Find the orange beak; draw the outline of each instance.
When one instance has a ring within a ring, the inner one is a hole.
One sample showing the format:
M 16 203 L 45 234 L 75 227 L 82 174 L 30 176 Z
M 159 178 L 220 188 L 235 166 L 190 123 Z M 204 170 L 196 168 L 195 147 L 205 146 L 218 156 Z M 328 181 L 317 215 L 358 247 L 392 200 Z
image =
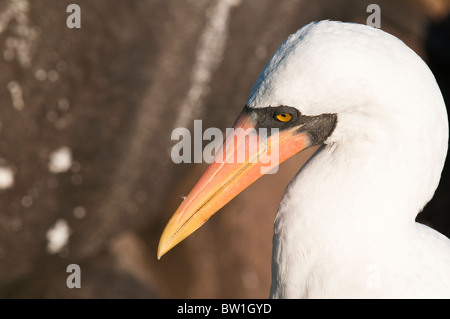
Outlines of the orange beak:
M 312 145 L 310 136 L 304 132 L 299 134 L 299 129 L 303 124 L 283 130 L 272 130 L 271 134 L 258 134 L 255 121 L 245 113 L 241 113 L 234 126 L 232 132 L 228 134 L 221 148 L 197 183 L 176 211 L 166 226 L 160 239 L 157 255 L 158 259 L 200 227 L 215 213 L 251 184 L 265 174 L 277 169 L 278 165 L 292 156 Z

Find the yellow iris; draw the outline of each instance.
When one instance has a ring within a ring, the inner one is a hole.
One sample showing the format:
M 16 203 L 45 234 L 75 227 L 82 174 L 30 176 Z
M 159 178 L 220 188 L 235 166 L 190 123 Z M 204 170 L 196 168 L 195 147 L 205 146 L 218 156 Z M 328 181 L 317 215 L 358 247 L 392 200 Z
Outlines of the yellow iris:
M 276 119 L 282 122 L 288 122 L 292 120 L 292 115 L 288 113 L 283 113 L 276 115 Z

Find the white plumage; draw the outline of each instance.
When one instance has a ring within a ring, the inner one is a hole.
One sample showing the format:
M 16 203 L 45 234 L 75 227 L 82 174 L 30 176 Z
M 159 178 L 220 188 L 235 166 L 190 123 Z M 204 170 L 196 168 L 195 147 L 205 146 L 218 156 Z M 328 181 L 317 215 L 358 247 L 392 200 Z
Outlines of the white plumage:
M 274 226 L 271 297 L 279 298 L 366 297 L 450 297 L 450 240 L 433 229 L 415 222 L 415 217 L 432 197 L 439 182 L 447 151 L 448 139 L 448 126 L 445 105 L 433 75 L 424 62 L 399 39 L 380 30 L 358 24 L 327 21 L 308 24 L 291 36 L 283 43 L 258 77 L 247 102 L 250 108 L 285 105 L 295 107 L 304 115 L 337 114 L 337 125 L 323 146 L 298 173 L 287 188 L 279 208 Z

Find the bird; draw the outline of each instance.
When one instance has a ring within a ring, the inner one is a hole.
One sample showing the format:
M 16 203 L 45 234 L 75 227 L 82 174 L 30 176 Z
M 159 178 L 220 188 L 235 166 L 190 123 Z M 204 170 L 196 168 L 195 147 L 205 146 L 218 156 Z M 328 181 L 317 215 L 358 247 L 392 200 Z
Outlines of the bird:
M 309 23 L 292 34 L 283 42 L 258 76 L 242 111 L 232 128 L 246 133 L 227 135 L 222 147 L 192 190 L 169 221 L 161 236 L 157 254 L 159 258 L 196 230 L 223 206 L 252 183 L 288 158 L 309 147 L 318 146 L 317 150 L 287 185 L 274 221 L 270 298 L 450 298 L 450 239 L 435 230 L 414 220 L 432 197 L 439 183 L 448 148 L 448 124 L 446 107 L 436 80 L 425 62 L 400 39 L 380 29 L 357 23 L 324 20 Z M 268 165 L 269 153 L 276 154 L 279 159 Z M 236 154 L 246 150 L 242 161 L 236 160 Z M 268 131 L 264 137 L 261 129 Z

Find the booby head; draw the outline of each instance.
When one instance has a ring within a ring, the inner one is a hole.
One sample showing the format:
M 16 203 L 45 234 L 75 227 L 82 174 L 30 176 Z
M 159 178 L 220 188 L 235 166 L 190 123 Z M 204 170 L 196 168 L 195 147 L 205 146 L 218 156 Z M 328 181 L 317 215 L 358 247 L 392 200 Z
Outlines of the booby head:
M 266 172 L 293 155 L 311 146 L 322 145 L 329 149 L 340 149 L 339 156 L 346 157 L 344 162 L 351 166 L 352 161 L 363 161 L 375 154 L 374 159 L 379 162 L 385 160 L 385 170 L 392 177 L 382 191 L 387 194 L 400 187 L 404 188 L 403 197 L 396 202 L 410 201 L 404 211 L 411 211 L 414 217 L 432 196 L 438 184 L 447 151 L 448 127 L 445 107 L 441 94 L 432 74 L 424 62 L 399 39 L 380 30 L 363 25 L 330 21 L 322 21 L 309 24 L 290 36 L 278 49 L 259 75 L 242 112 L 233 127 L 250 133 L 239 136 L 228 136 L 214 160 L 172 217 L 162 234 L 158 249 L 158 258 L 192 233 L 224 205 Z M 270 167 L 264 166 L 264 157 L 277 152 L 279 160 Z M 257 134 L 259 128 L 278 129 L 263 138 Z M 235 154 L 245 149 L 245 161 L 236 161 Z M 251 147 L 262 144 L 266 147 Z

